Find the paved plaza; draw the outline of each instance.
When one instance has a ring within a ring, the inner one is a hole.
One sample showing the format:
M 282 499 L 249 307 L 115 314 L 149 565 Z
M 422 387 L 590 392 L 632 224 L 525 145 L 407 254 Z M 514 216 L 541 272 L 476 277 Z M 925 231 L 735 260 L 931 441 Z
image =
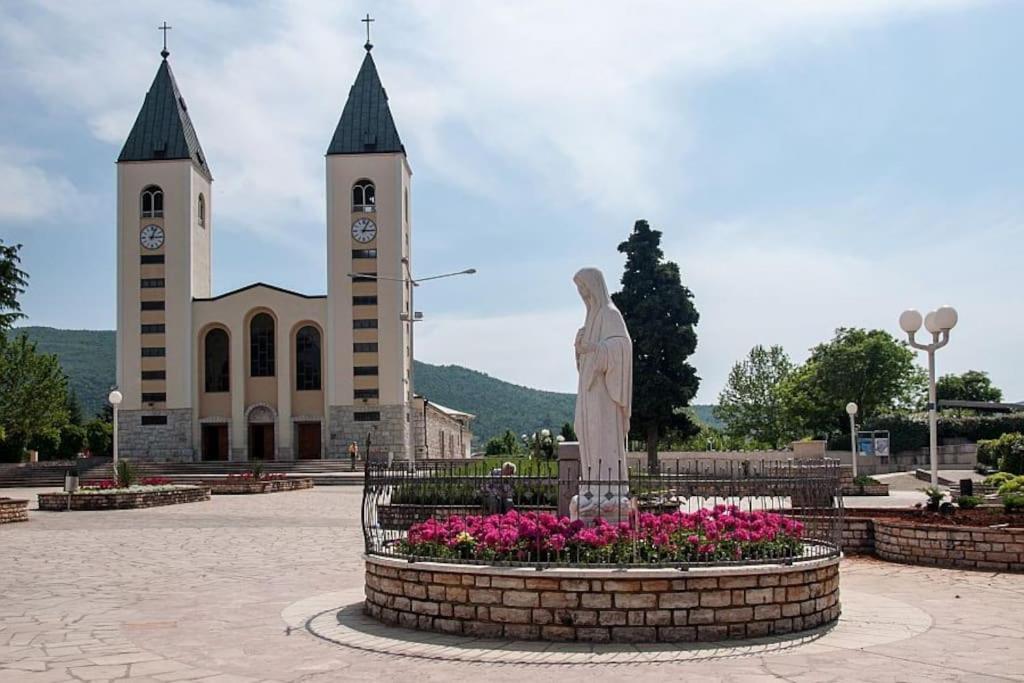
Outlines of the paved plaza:
M 1024 576 L 900 566 L 871 559 L 848 559 L 842 565 L 843 616 L 836 627 L 791 640 L 767 639 L 719 647 L 690 645 L 626 646 L 489 642 L 385 628 L 363 617 L 358 607 L 362 586 L 360 488 L 348 486 L 257 496 L 220 496 L 203 503 L 130 511 L 57 513 L 31 512 L 31 522 L 0 527 L 0 683 L 36 683 L 62 681 L 202 681 L 207 682 L 396 680 L 400 681 L 525 680 L 538 676 L 557 676 L 560 681 L 593 680 L 598 676 L 652 680 L 809 681 L 1024 680 Z M 3 490 L 4 495 L 34 499 L 38 490 Z

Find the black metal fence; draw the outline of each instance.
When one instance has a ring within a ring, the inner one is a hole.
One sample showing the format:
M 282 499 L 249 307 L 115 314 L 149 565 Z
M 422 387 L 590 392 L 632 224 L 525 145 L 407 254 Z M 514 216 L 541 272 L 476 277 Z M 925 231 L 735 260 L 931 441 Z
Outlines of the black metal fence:
M 665 463 L 659 471 L 581 472 L 571 462 L 514 460 L 515 471 L 498 461 L 433 461 L 414 464 L 367 462 L 361 511 L 366 553 L 417 560 L 535 566 L 670 566 L 679 568 L 773 562 L 786 564 L 839 555 L 842 518 L 839 462 L 832 460 L 739 461 L 710 458 Z M 583 524 L 570 524 L 569 512 L 579 510 Z

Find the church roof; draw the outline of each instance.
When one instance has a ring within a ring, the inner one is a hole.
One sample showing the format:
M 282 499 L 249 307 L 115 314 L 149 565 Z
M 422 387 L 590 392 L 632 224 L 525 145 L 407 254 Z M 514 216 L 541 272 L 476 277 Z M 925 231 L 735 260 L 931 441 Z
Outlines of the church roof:
M 388 104 L 387 94 L 381 83 L 373 58 L 368 50 L 349 95 L 328 150 L 326 154 L 405 153 Z
M 130 133 L 119 156 L 117 161 L 145 161 L 179 159 L 191 159 L 201 173 L 211 180 L 212 176 L 188 112 L 186 104 L 179 90 L 166 57 L 161 63 Z

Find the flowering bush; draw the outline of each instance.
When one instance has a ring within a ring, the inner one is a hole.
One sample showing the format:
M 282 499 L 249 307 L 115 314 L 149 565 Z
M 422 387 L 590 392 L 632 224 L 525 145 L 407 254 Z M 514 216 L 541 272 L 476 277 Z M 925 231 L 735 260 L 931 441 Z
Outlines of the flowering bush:
M 119 485 L 114 479 L 105 479 L 88 486 L 82 486 L 80 490 L 85 491 L 109 491 L 123 489 L 139 488 L 141 486 L 167 486 L 173 483 L 170 478 L 162 477 L 148 477 L 141 480 L 138 485 Z
M 727 561 L 792 557 L 802 554 L 803 523 L 775 513 L 759 511 L 745 512 L 734 506 L 719 505 L 712 509 L 657 515 L 643 512 L 628 522 L 613 524 L 600 519 L 592 526 L 548 513 L 516 512 L 486 516 L 453 516 L 445 520 L 429 519 L 410 528 L 407 537 L 399 542 L 399 552 L 415 556 L 490 561 L 567 561 L 596 564 Z

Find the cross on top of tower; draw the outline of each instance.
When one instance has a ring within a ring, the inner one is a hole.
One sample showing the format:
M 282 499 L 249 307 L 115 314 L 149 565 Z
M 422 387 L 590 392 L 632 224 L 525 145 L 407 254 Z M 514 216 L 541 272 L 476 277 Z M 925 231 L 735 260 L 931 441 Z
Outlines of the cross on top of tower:
M 360 20 L 361 22 L 366 24 L 367 39 L 364 47 L 368 52 L 372 50 L 373 46 L 370 40 L 370 24 L 376 20 L 369 15 L 371 14 L 367 13 L 365 18 Z
M 157 28 L 163 32 L 163 48 L 160 54 L 165 59 L 169 56 L 169 52 L 167 48 L 167 31 L 172 29 L 173 27 L 169 26 L 165 20 L 161 26 Z

